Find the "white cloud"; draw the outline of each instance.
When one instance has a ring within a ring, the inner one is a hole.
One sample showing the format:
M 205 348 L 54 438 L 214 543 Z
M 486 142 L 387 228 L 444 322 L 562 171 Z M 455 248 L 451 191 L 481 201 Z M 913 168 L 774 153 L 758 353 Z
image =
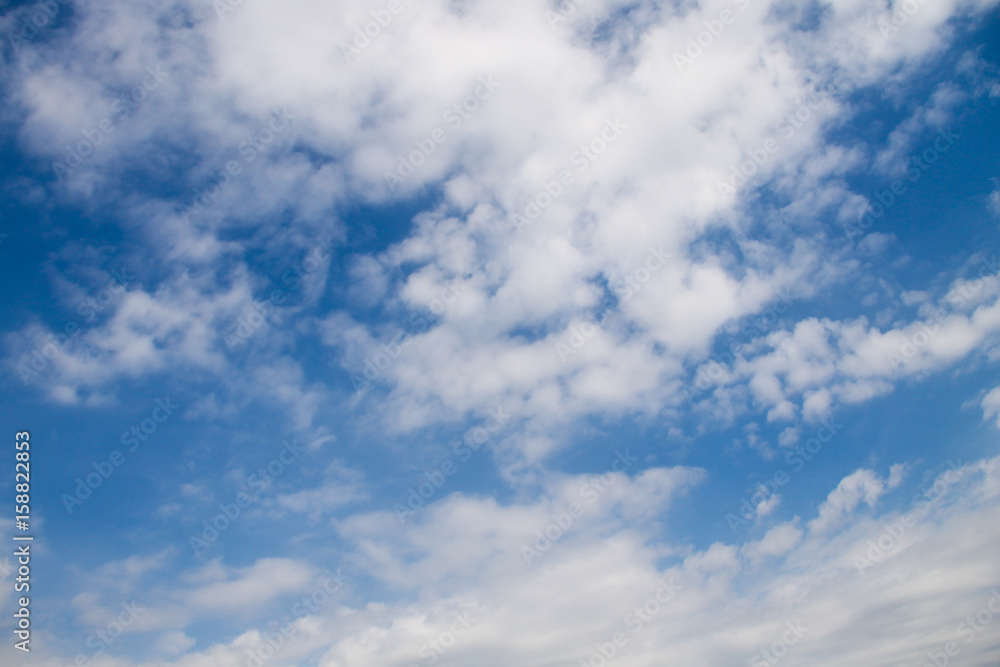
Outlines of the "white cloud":
M 1000 427 L 1000 387 L 992 389 L 983 399 L 981 403 L 984 413 L 984 419 L 989 419 L 996 418 L 998 427 Z
M 358 471 L 348 467 L 341 461 L 332 461 L 323 474 L 323 482 L 317 486 L 277 495 L 275 501 L 282 514 L 286 511 L 307 514 L 311 521 L 317 521 L 320 517 L 348 504 L 368 497 L 364 487 L 363 475 Z
M 791 331 L 779 330 L 760 338 L 737 357 L 729 374 L 720 379 L 720 384 L 737 385 L 747 383 L 757 404 L 772 409 L 769 418 L 791 419 L 790 401 L 800 401 L 804 416 L 811 420 L 828 417 L 835 405 L 862 402 L 892 390 L 894 382 L 902 378 L 917 376 L 942 369 L 979 351 L 993 349 L 1000 331 L 1000 305 L 997 288 L 999 284 L 993 260 L 984 260 L 979 277 L 973 280 L 956 279 L 938 304 L 927 303 L 920 310 L 920 317 L 914 321 L 899 323 L 885 331 L 869 325 L 867 318 L 844 321 L 810 318 L 798 322 Z
M 768 556 L 782 556 L 792 549 L 803 538 L 803 531 L 797 526 L 798 520 L 772 527 L 760 541 L 746 543 L 740 551 L 751 561 L 756 561 Z
M 819 514 L 817 518 L 809 523 L 810 531 L 823 532 L 837 525 L 846 518 L 863 502 L 870 507 L 874 507 L 876 502 L 891 486 L 887 481 L 882 479 L 873 471 L 864 469 L 856 471 L 841 481 L 836 489 L 830 493 L 819 509 Z M 892 475 L 891 481 L 898 482 L 898 475 Z
M 338 48 L 371 11 L 353 2 L 332 7 L 301 0 L 280 8 L 244 3 L 221 20 L 207 3 L 186 3 L 170 10 L 110 1 L 79 7 L 73 31 L 26 53 L 6 79 L 25 116 L 20 133 L 27 149 L 54 160 L 106 115 L 119 91 L 135 85 L 155 63 L 166 76 L 56 190 L 58 196 L 102 201 L 119 197 L 113 184 L 135 155 L 153 154 L 151 179 L 172 177 L 173 152 L 197 147 L 185 184 L 200 193 L 230 159 L 242 169 L 189 224 L 179 218 L 191 200 L 165 201 L 155 191 L 135 193 L 120 210 L 124 225 L 157 246 L 153 262 L 233 263 L 227 292 L 177 272 L 156 291 L 133 290 L 108 323 L 88 332 L 43 383 L 52 398 L 63 402 L 102 401 L 116 380 L 184 366 L 232 376 L 219 333 L 237 320 L 262 282 L 241 258 L 272 240 L 250 232 L 288 210 L 296 229 L 318 229 L 347 194 L 378 204 L 448 179 L 443 202 L 417 217 L 408 237 L 384 251 L 351 259 L 349 292 L 360 305 L 383 299 L 389 313 L 401 306 L 423 315 L 447 285 L 461 284 L 462 293 L 380 379 L 392 391 L 384 407 L 401 430 L 468 414 L 501 402 L 529 420 L 569 419 L 589 412 L 660 411 L 675 404 L 685 365 L 705 357 L 712 339 L 726 326 L 769 307 L 783 290 L 807 296 L 847 271 L 852 260 L 832 252 L 824 236 L 774 226 L 774 238 L 753 238 L 742 200 L 720 194 L 719 186 L 770 138 L 778 142 L 752 183 L 772 179 L 794 224 L 816 228 L 807 218 L 821 210 L 845 217 L 864 204 L 842 181 L 847 171 L 865 165 L 865 151 L 829 142 L 823 128 L 850 116 L 849 93 L 888 80 L 891 95 L 918 66 L 947 46 L 949 21 L 957 14 L 986 12 L 995 2 L 943 2 L 923 7 L 899 30 L 883 36 L 876 20 L 890 14 L 856 2 L 832 2 L 814 29 L 803 32 L 796 11 L 719 0 L 673 13 L 647 4 L 621 15 L 621 2 L 592 3 L 552 30 L 541 5 L 521 2 L 500 13 L 481 3 L 433 2 L 407 8 L 350 63 Z M 800 368 L 755 373 L 748 384 L 772 421 L 825 415 L 839 401 L 861 401 L 888 390 L 893 376 L 848 378 L 822 392 L 847 350 L 821 346 L 824 324 L 806 320 L 794 335 L 805 362 Z M 288 406 L 297 429 L 312 422 L 325 395 L 272 346 L 266 368 L 232 387 L 279 386 L 269 394 Z M 899 154 L 924 127 L 939 127 L 963 95 L 958 81 L 945 83 L 890 138 L 890 152 Z M 562 361 L 556 351 L 592 312 L 609 301 L 601 282 L 641 278 L 580 350 Z M 738 25 L 713 41 L 688 72 L 677 71 L 674 52 L 724 9 L 735 11 Z M 439 126 L 448 135 L 396 193 L 383 176 Z M 533 224 L 519 234 L 510 220 L 557 179 L 561 168 L 573 176 Z M 295 118 L 273 141 L 249 151 L 246 138 L 267 126 L 275 107 L 286 107 Z M 476 91 L 480 77 L 492 77 L 499 85 L 455 128 L 446 113 Z M 300 337 L 279 314 L 251 342 L 264 347 Z M 977 338 L 958 323 L 932 346 L 941 360 L 961 357 L 943 350 L 944 340 L 966 350 Z M 648 247 L 664 248 L 671 260 L 645 278 L 644 263 Z M 13 357 L 29 351 L 46 333 L 40 330 L 8 344 Z M 706 243 L 706 234 L 732 234 L 741 256 Z M 313 304 L 326 285 L 326 269 L 312 275 L 305 296 Z M 616 29 L 596 40 L 592 26 L 619 15 Z M 377 331 L 366 331 L 358 346 L 385 343 Z M 623 128 L 613 142 L 605 142 L 608 118 Z M 529 46 L 515 52 L 503 47 L 512 33 Z M 787 116 L 804 108 L 808 120 L 790 127 Z M 593 161 L 580 149 L 593 142 Z
M 268 558 L 259 560 L 251 566 L 233 571 L 224 579 L 209 582 L 183 595 L 187 603 L 199 610 L 218 612 L 246 611 L 252 609 L 259 609 L 279 596 L 304 590 L 311 579 L 311 570 L 306 566 L 293 560 L 281 558 Z
M 507 505 L 455 494 L 425 509 L 422 520 L 402 527 L 387 512 L 356 517 L 340 527 L 355 549 L 347 567 L 402 595 L 398 600 L 350 605 L 343 598 L 295 622 L 296 634 L 275 658 L 293 663 L 318 654 L 326 667 L 420 662 L 433 652 L 431 641 L 452 645 L 436 660 L 441 665 L 577 664 L 620 630 L 628 639 L 615 660 L 624 665 L 659 664 L 681 657 L 706 666 L 739 664 L 781 639 L 789 621 L 807 629 L 785 659 L 804 665 L 916 663 L 949 641 L 957 641 L 971 664 L 987 664 L 999 656 L 995 643 L 1000 627 L 988 623 L 973 642 L 965 643 L 955 627 L 986 604 L 995 585 L 996 534 L 984 529 L 1000 504 L 999 460 L 971 463 L 955 472 L 946 502 L 929 503 L 928 512 L 890 543 L 880 561 L 860 574 L 855 562 L 902 514 L 892 511 L 867 517 L 852 515 L 822 531 L 802 531 L 795 520 L 771 526 L 761 539 L 738 545 L 716 544 L 697 549 L 668 534 L 658 538 L 641 529 L 648 521 L 641 513 L 629 518 L 624 505 L 612 503 L 562 537 L 532 567 L 525 564 L 519 549 L 562 497 L 550 496 L 528 503 Z M 301 589 L 307 577 L 302 567 L 288 562 L 262 561 L 250 568 L 235 571 L 214 563 L 188 601 L 201 609 L 220 586 L 237 588 L 241 602 L 258 607 L 270 596 Z M 219 643 L 160 665 L 237 665 L 262 636 L 254 629 L 227 643 Z M 861 470 L 844 479 L 829 496 L 839 508 L 880 497 L 884 481 Z M 619 498 L 655 501 L 656 488 L 635 478 L 618 480 Z M 679 588 L 666 603 L 649 603 L 664 582 Z M 282 615 L 279 606 L 264 616 L 266 624 Z M 810 524 L 831 516 L 826 506 Z M 457 623 L 455 613 L 467 615 L 467 627 Z
M 920 107 L 908 118 L 889 134 L 887 147 L 876 156 L 875 163 L 876 168 L 885 172 L 892 176 L 900 176 L 905 172 L 909 158 L 914 146 L 928 130 L 943 130 L 953 118 L 952 109 L 966 100 L 966 93 L 951 82 L 945 82 L 939 85 L 926 104 Z
M 360 3 L 244 2 L 222 20 L 205 1 L 170 6 L 103 0 L 75 7 L 73 26 L 18 57 L 3 79 L 22 147 L 43 163 L 60 159 L 108 114 L 116 96 L 160 63 L 169 76 L 74 172 L 48 191 L 57 201 L 113 214 L 148 275 L 109 314 L 56 355 L 38 381 L 50 398 L 67 404 L 109 401 L 122 381 L 194 370 L 223 378 L 231 395 L 212 394 L 192 414 L 226 414 L 227 402 L 276 401 L 300 431 L 310 428 L 332 393 L 285 352 L 314 330 L 352 373 L 403 331 L 408 345 L 376 379 L 384 391 L 360 392 L 352 399 L 397 432 L 461 418 L 501 404 L 524 425 L 495 449 L 519 494 L 538 481 L 546 495 L 509 502 L 455 494 L 425 509 L 404 528 L 391 512 L 357 515 L 334 524 L 353 549 L 352 564 L 395 594 L 382 602 L 338 606 L 296 622 L 301 637 L 283 655 L 289 661 L 320 654 L 322 665 L 407 664 L 451 626 L 453 611 L 473 609 L 479 621 L 439 662 L 489 665 L 575 663 L 626 623 L 627 614 L 673 575 L 685 589 L 632 640 L 620 664 L 737 664 L 781 637 L 785 622 L 806 621 L 810 633 L 793 654 L 805 665 L 915 662 L 945 637 L 995 575 L 996 536 L 976 528 L 995 516 L 996 463 L 981 467 L 963 502 L 938 508 L 931 523 L 915 528 L 885 574 L 858 580 L 848 557 L 882 528 L 856 509 L 874 505 L 902 476 L 859 470 L 832 490 L 806 532 L 789 522 L 744 545 L 690 546 L 671 531 L 674 502 L 706 473 L 681 467 L 615 475 L 595 505 L 529 567 L 520 549 L 564 513 L 586 479 L 543 475 L 545 458 L 568 443 L 563 427 L 581 416 L 638 413 L 659 418 L 691 409 L 724 425 L 746 410 L 761 410 L 770 421 L 823 420 L 838 407 L 890 392 L 896 382 L 945 368 L 995 345 L 1000 318 L 996 275 L 953 282 L 939 318 L 919 285 L 903 301 L 924 307 L 912 321 L 873 326 L 861 317 L 791 319 L 778 299 L 806 300 L 857 274 L 892 238 L 878 233 L 860 242 L 860 256 L 843 249 L 819 220 L 853 222 L 867 201 L 848 187 L 849 174 L 875 166 L 890 171 L 925 129 L 947 123 L 964 81 L 947 82 L 890 135 L 884 153 L 825 134 L 852 119 L 854 93 L 900 96 L 915 73 L 947 49 L 959 18 L 986 16 L 995 0 L 926 2 L 898 31 L 880 31 L 892 8 L 854 0 L 827 2 L 813 27 L 803 28 L 807 11 L 784 4 L 715 0 L 673 7 L 594 0 L 552 30 L 543 3 L 413 2 L 350 64 L 338 48 L 373 11 Z M 333 211 L 438 191 L 444 196 L 417 217 L 400 241 L 350 260 L 349 306 L 381 303 L 389 324 L 367 324 L 347 312 L 325 312 L 329 264 L 303 281 L 302 307 L 278 314 L 244 344 L 257 355 L 245 369 L 234 368 L 223 335 L 273 280 L 247 257 L 281 258 L 308 248 L 317 230 L 339 229 Z M 241 569 L 211 562 L 160 596 L 140 627 L 158 631 L 162 650 L 188 650 L 187 625 L 208 614 L 257 614 L 309 585 L 310 569 L 298 560 L 264 559 Z M 719 333 L 773 307 L 775 315 L 691 407 L 680 390 L 708 356 Z M 347 500 L 343 489 L 325 483 L 277 497 L 276 507 L 321 516 Z M 724 9 L 737 11 L 738 22 L 706 48 L 688 72 L 677 71 L 675 54 Z M 235 665 L 260 635 L 253 631 L 177 659 L 177 665 Z M 440 126 L 448 135 L 395 191 L 384 177 Z M 285 104 L 295 117 L 289 127 L 249 157 L 247 141 Z M 501 85 L 457 128 L 447 114 L 491 75 Z M 45 342 L 48 329 L 33 324 L 5 341 L 12 364 Z M 196 216 L 181 215 L 233 159 L 242 167 Z M 780 202 L 780 213 L 761 212 L 752 188 L 766 183 Z M 520 232 L 512 220 L 533 203 L 544 211 Z M 274 221 L 288 222 L 294 236 L 275 250 Z M 776 494 L 757 509 L 763 524 L 778 506 Z M 645 264 L 652 247 L 670 257 L 661 267 Z M 749 163 L 750 183 L 735 184 L 734 173 Z M 790 128 L 786 118 L 803 108 L 808 120 Z M 606 318 L 583 334 L 592 313 L 606 309 Z M 994 391 L 982 403 L 987 419 L 995 415 Z M 779 445 L 794 444 L 799 430 L 785 430 Z
M 781 494 L 775 493 L 765 498 L 758 503 L 755 508 L 755 517 L 764 517 L 770 515 L 777 507 L 781 501 Z
M 163 633 L 156 641 L 155 648 L 169 655 L 177 655 L 183 653 L 189 649 L 195 644 L 195 640 L 182 632 L 176 631 Z

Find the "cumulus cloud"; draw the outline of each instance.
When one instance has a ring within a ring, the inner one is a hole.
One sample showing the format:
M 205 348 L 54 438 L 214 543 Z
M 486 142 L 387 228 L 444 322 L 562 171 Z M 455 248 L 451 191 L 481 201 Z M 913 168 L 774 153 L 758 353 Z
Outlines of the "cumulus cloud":
M 152 190 L 133 198 L 123 216 L 145 216 L 157 222 L 142 232 L 165 244 L 159 255 L 195 262 L 239 261 L 239 254 L 266 240 L 231 235 L 289 207 L 301 225 L 315 225 L 350 193 L 373 202 L 387 201 L 423 186 L 447 182 L 440 206 L 419 217 L 410 237 L 376 256 L 358 256 L 351 265 L 360 304 L 385 293 L 408 309 L 423 310 L 455 280 L 462 293 L 414 343 L 414 351 L 385 375 L 395 388 L 389 405 L 402 412 L 401 424 L 424 425 L 432 412 L 460 415 L 502 397 L 519 403 L 522 414 L 575 414 L 640 404 L 652 409 L 671 403 L 669 384 L 689 355 L 700 355 L 723 326 L 769 305 L 783 288 L 822 285 L 822 244 L 785 234 L 737 242 L 743 264 L 698 242 L 716 228 L 743 236 L 742 203 L 719 188 L 770 137 L 778 146 L 753 183 L 775 178 L 791 187 L 793 201 L 829 188 L 823 209 L 845 196 L 839 174 L 856 160 L 823 136 L 824 123 L 849 111 L 847 95 L 944 48 L 944 27 L 956 12 L 983 11 L 990 3 L 938 3 L 906 19 L 906 37 L 877 28 L 883 15 L 852 3 L 833 3 L 816 26 L 803 30 L 797 13 L 750 3 L 713 2 L 696 9 L 641 6 L 607 37 L 596 38 L 595 27 L 622 9 L 614 2 L 595 3 L 555 25 L 537 3 L 517 3 L 498 13 L 484 5 L 429 4 L 408 8 L 352 59 L 337 44 L 353 40 L 351 27 L 371 19 L 358 5 L 329 9 L 302 0 L 280 9 L 243 4 L 221 17 L 206 3 L 184 3 L 165 10 L 142 4 L 109 2 L 78 9 L 77 26 L 17 59 L 5 82 L 23 111 L 22 135 L 26 148 L 55 161 L 108 113 L 121 91 L 141 86 L 151 66 L 164 74 L 126 119 L 56 189 L 60 196 L 112 197 L 109 184 L 136 153 L 151 151 L 168 163 L 175 151 L 198 147 L 188 180 L 197 193 L 218 191 L 209 206 L 180 223 L 190 201 L 173 208 Z M 179 274 L 168 292 L 130 294 L 108 326 L 88 334 L 90 345 L 64 364 L 75 368 L 50 394 L 65 401 L 80 400 L 84 383 L 108 384 L 121 372 L 147 372 L 168 363 L 166 357 L 223 373 L 219 345 L 201 333 L 249 302 L 250 275 L 238 279 L 229 295 L 201 293 Z M 890 140 L 887 156 L 925 125 L 939 126 L 962 96 L 958 84 L 945 82 Z M 739 26 L 716 39 L 688 68 L 677 66 L 677 46 L 724 10 L 734 12 Z M 583 348 L 562 362 L 555 346 L 570 341 L 589 314 L 607 304 L 609 287 L 618 302 Z M 397 190 L 385 179 L 438 127 L 446 136 Z M 513 30 L 533 47 L 516 53 L 496 47 Z M 553 200 L 529 226 L 514 224 L 530 204 Z M 280 134 L 267 130 L 277 106 L 294 116 Z M 662 248 L 671 258 L 650 271 L 647 248 Z M 851 385 L 855 395 L 876 395 L 885 385 Z M 786 118 L 804 107 L 809 118 L 792 126 Z M 241 169 L 215 188 L 230 161 Z M 781 402 L 774 415 L 791 415 L 792 404 Z M 141 336 L 129 319 L 147 320 Z M 101 351 L 101 370 L 86 361 Z M 818 55 L 827 66 L 814 72 Z
M 722 387 L 748 385 L 755 406 L 769 410 L 768 419 L 789 420 L 799 414 L 810 422 L 828 417 L 836 405 L 859 403 L 890 391 L 898 380 L 942 369 L 980 350 L 995 348 L 1000 324 L 1000 303 L 997 299 L 998 277 L 995 260 L 985 257 L 979 265 L 978 278 L 956 278 L 935 305 L 929 302 L 921 306 L 919 319 L 898 323 L 886 330 L 871 326 L 866 317 L 845 321 L 809 318 L 797 322 L 791 330 L 779 330 L 761 337 L 736 357 L 728 374 L 713 373 Z M 711 366 L 704 366 L 699 374 L 709 376 Z

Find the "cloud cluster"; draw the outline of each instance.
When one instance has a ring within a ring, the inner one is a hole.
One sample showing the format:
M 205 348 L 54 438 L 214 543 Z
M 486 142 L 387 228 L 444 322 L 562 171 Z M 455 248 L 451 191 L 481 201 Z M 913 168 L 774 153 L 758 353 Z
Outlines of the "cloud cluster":
M 379 204 L 432 186 L 442 192 L 440 203 L 417 218 L 410 237 L 372 256 L 358 256 L 352 273 L 374 287 L 386 306 L 424 312 L 437 294 L 458 280 L 463 296 L 414 341 L 414 351 L 387 373 L 398 424 L 412 426 L 462 416 L 501 396 L 517 402 L 520 414 L 574 416 L 598 410 L 661 409 L 672 402 L 671 382 L 682 379 L 683 364 L 704 354 L 721 328 L 768 305 L 783 289 L 809 295 L 848 268 L 850 259 L 829 253 L 832 228 L 797 216 L 763 230 L 745 201 L 719 190 L 740 169 L 754 188 L 769 183 L 786 198 L 785 211 L 816 205 L 838 221 L 854 215 L 863 199 L 842 182 L 845 172 L 901 154 L 928 127 L 939 127 L 963 95 L 959 84 L 947 82 L 889 136 L 886 148 L 874 157 L 828 138 L 826 127 L 850 120 L 852 94 L 885 79 L 903 84 L 903 74 L 946 48 L 957 18 L 977 16 L 993 4 L 985 1 L 926 4 L 889 35 L 878 24 L 892 13 L 855 2 L 833 2 L 814 15 L 779 4 L 717 1 L 698 6 L 592 2 L 554 23 L 538 2 L 516 3 L 498 11 L 482 3 L 406 5 L 349 63 L 336 44 L 354 39 L 349 28 L 374 20 L 360 4 L 326 7 L 302 0 L 278 9 L 247 2 L 217 12 L 207 3 L 181 3 L 165 9 L 142 3 L 102 2 L 77 9 L 72 30 L 60 31 L 14 59 L 3 84 L 18 104 L 21 141 L 40 158 L 56 160 L 155 67 L 162 81 L 54 191 L 66 200 L 119 201 L 121 221 L 155 249 L 154 260 L 230 266 L 211 277 L 230 288 L 214 294 L 186 272 L 162 275 L 158 288 L 129 295 L 109 322 L 91 333 L 92 344 L 61 360 L 66 370 L 50 389 L 51 396 L 69 402 L 127 375 L 153 371 L 173 361 L 228 374 L 214 330 L 248 300 L 262 278 L 244 258 L 273 239 L 245 231 L 287 210 L 300 229 L 314 229 L 349 200 Z M 666 248 L 673 258 L 621 303 L 579 354 L 563 365 L 553 349 L 640 267 L 649 245 Z M 686 74 L 674 68 L 674 52 L 725 10 L 735 16 L 734 28 L 714 38 Z M 456 112 L 447 136 L 397 191 L 383 176 Z M 514 222 L 529 201 L 546 205 L 524 234 Z M 122 201 L 117 178 L 141 172 L 145 184 Z M 488 99 L 464 109 L 483 79 L 497 82 Z M 268 129 L 276 109 L 294 109 L 280 134 Z M 162 186 L 179 173 L 187 189 L 171 201 Z M 528 48 L 502 48 L 512 33 Z M 854 394 L 877 394 L 880 385 L 873 381 Z M 774 154 L 757 166 L 762 145 Z M 559 184 L 561 169 L 573 182 Z
M 619 632 L 615 664 L 642 665 L 681 659 L 711 666 L 741 664 L 782 642 L 790 622 L 801 632 L 787 647 L 786 665 L 916 663 L 948 641 L 957 641 L 970 664 L 985 665 L 998 657 L 995 639 L 1000 626 L 987 624 L 970 639 L 957 626 L 987 604 L 996 581 L 995 536 L 980 528 L 998 508 L 998 459 L 987 459 L 955 468 L 930 481 L 947 480 L 946 493 L 865 570 L 856 566 L 888 528 L 900 524 L 901 511 L 874 508 L 895 483 L 896 468 L 887 483 L 873 470 L 861 469 L 842 480 L 812 520 L 773 523 L 758 537 L 737 545 L 718 542 L 698 548 L 672 536 L 673 496 L 689 492 L 702 474 L 686 469 L 651 469 L 640 475 L 619 476 L 579 522 L 536 563 L 527 565 L 520 551 L 564 504 L 595 479 L 584 476 L 563 479 L 537 501 L 501 505 L 491 499 L 454 495 L 426 510 L 417 522 L 403 528 L 386 512 L 355 516 L 338 527 L 352 546 L 343 563 L 349 587 L 315 612 L 294 617 L 295 637 L 277 653 L 276 664 L 364 665 L 577 664 L 606 647 Z M 299 597 L 316 587 L 317 572 L 297 561 L 263 558 L 247 568 L 227 568 L 217 560 L 183 575 L 180 589 L 150 592 L 134 632 L 160 633 L 166 643 L 195 619 L 222 611 L 261 619 L 256 629 L 168 662 L 99 662 L 94 664 L 242 665 Z M 404 594 L 397 602 L 353 603 L 357 589 L 349 582 L 367 577 Z M 147 572 L 159 558 L 125 567 L 131 581 Z M 650 513 L 664 523 L 664 535 L 654 536 L 647 529 Z M 830 522 L 835 511 L 844 521 Z
M 313 486 L 280 493 L 267 505 L 271 519 L 302 514 L 344 544 L 344 564 L 372 585 L 291 620 L 295 641 L 283 642 L 273 664 L 366 665 L 597 665 L 613 648 L 617 664 L 750 664 L 781 653 L 785 665 L 916 663 L 954 638 L 960 621 L 983 606 L 996 579 L 996 523 L 997 459 L 963 466 L 953 489 L 860 575 L 853 559 L 901 518 L 883 505 L 902 484 L 903 467 L 857 470 L 836 484 L 815 511 L 779 520 L 777 494 L 756 504 L 754 532 L 743 543 L 696 544 L 678 529 L 677 506 L 716 471 L 643 464 L 594 477 L 555 470 L 554 453 L 575 447 L 573 426 L 594 417 L 697 418 L 705 431 L 757 412 L 784 428 L 778 444 L 786 448 L 842 405 L 861 403 L 955 364 L 983 367 L 1000 359 L 1000 268 L 988 252 L 942 282 L 887 289 L 894 304 L 872 315 L 857 304 L 820 314 L 810 309 L 847 282 L 882 285 L 872 261 L 891 260 L 888 230 L 849 231 L 891 204 L 854 186 L 859 174 L 902 178 L 910 158 L 959 118 L 962 106 L 996 91 L 996 79 L 970 51 L 950 80 L 936 83 L 921 102 L 905 105 L 925 69 L 998 4 L 997 0 L 787 2 L 783 0 L 508 2 L 440 0 L 370 3 L 94 0 L 5 55 L 3 121 L 38 172 L 36 186 L 12 193 L 36 204 L 44 195 L 122 233 L 117 255 L 138 274 L 91 322 L 54 343 L 60 327 L 33 320 L 4 337 L 4 361 L 12 372 L 41 355 L 29 383 L 53 402 L 75 405 L 110 404 L 129 382 L 172 380 L 197 391 L 188 418 L 217 418 L 262 400 L 279 407 L 294 432 L 321 433 L 329 414 L 345 405 L 393 437 L 482 418 L 498 405 L 514 418 L 489 449 L 514 498 L 444 492 L 402 527 L 391 510 L 334 513 L 370 492 L 357 470 L 333 462 Z M 81 624 L 107 624 L 120 599 L 142 589 L 147 609 L 128 630 L 152 636 L 150 659 L 95 657 L 93 665 L 246 666 L 301 596 L 320 589 L 314 564 L 268 553 L 231 566 L 219 560 L 181 571 L 177 587 L 140 582 L 176 556 L 170 554 L 119 561 L 76 599 Z M 193 625 L 223 613 L 255 628 L 226 639 L 195 640 Z M 961 650 L 974 665 L 996 661 L 999 623 L 987 627 Z M 903 110 L 877 132 L 850 133 L 872 101 Z M 1000 424 L 1000 389 L 976 396 L 985 418 Z M 743 337 L 721 364 L 715 346 L 736 332 Z M 344 243 L 328 256 L 310 260 L 321 238 Z M 773 457 L 762 436 L 746 431 L 749 447 Z M 87 289 L 60 291 L 71 309 Z M 401 222 L 390 219 L 400 207 L 419 211 Z M 226 337 L 245 323 L 237 346 Z

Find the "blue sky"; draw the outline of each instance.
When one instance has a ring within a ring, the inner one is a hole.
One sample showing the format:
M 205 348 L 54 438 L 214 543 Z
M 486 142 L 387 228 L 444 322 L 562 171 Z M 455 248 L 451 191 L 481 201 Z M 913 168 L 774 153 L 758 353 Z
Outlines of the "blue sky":
M 32 433 L 32 653 L 0 644 L 0 664 L 95 667 L 518 665 L 929 665 L 995 665 L 1000 658 L 997 430 L 1000 423 L 1000 18 L 995 0 L 776 2 L 346 2 L 52 2 L 3 5 L 0 205 L 2 420 L 9 434 Z M 11 554 L 0 556 L 0 608 L 15 608 Z M 15 531 L 11 513 L 0 525 L 7 540 Z M 0 486 L 13 498 L 13 467 Z

